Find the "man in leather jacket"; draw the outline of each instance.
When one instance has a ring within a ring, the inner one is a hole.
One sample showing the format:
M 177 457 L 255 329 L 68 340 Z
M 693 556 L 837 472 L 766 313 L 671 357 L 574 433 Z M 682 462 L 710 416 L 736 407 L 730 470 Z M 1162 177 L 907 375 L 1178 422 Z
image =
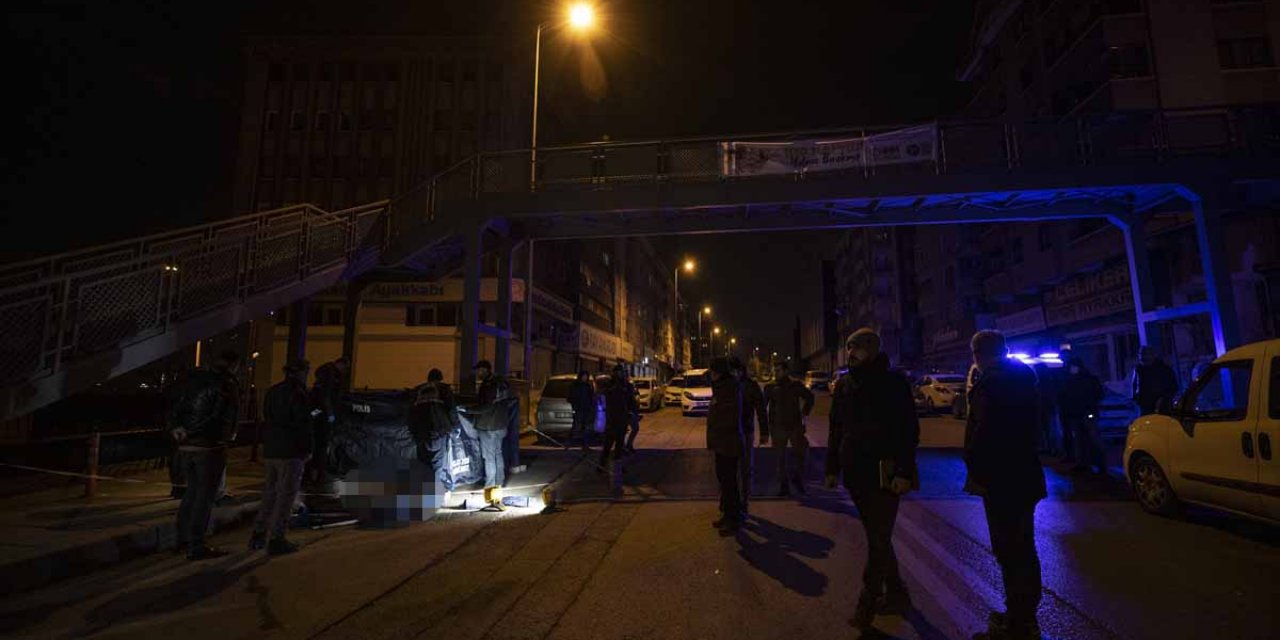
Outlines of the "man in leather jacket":
M 238 419 L 238 389 L 235 377 L 239 371 L 240 359 L 237 353 L 228 351 L 221 353 L 209 369 L 195 371 L 188 377 L 169 415 L 169 431 L 179 450 L 177 458 L 186 487 L 177 516 L 177 535 L 179 546 L 186 548 L 188 560 L 197 560 L 225 555 L 223 551 L 205 545 L 205 536 L 221 477 L 226 465 L 226 448 L 233 438 Z
M 758 421 L 760 429 L 759 444 L 764 447 L 769 442 L 765 398 L 759 384 L 747 374 L 745 363 L 733 355 L 729 360 L 731 369 L 742 388 L 742 428 L 744 440 L 744 453 L 739 459 L 739 486 L 742 514 L 748 517 L 750 495 L 753 487 L 756 425 Z
M 313 432 L 306 383 L 311 368 L 306 360 L 299 360 L 284 366 L 285 379 L 270 388 L 264 398 L 263 411 L 265 422 L 262 438 L 265 473 L 265 482 L 260 509 L 255 521 L 249 544 L 251 550 L 266 549 L 271 556 L 295 552 L 298 548 L 284 536 L 300 489 L 305 462 L 311 457 L 313 449 Z

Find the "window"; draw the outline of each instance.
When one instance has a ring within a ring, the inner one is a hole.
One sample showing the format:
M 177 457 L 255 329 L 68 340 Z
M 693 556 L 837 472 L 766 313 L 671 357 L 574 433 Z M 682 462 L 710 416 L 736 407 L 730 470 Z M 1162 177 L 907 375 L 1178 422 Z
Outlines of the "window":
M 343 325 L 343 308 L 335 306 L 333 307 L 325 308 L 325 325 Z
M 450 327 L 457 326 L 458 322 L 458 303 L 443 303 L 436 306 L 436 314 L 437 326 L 443 326 Z
M 1190 394 L 1186 406 L 1191 408 L 1196 419 L 1207 421 L 1233 421 L 1245 419 L 1248 411 L 1249 393 L 1253 360 L 1239 360 L 1212 365 L 1210 369 L 1204 374 Z
M 1224 69 L 1238 69 L 1268 67 L 1273 66 L 1273 59 L 1269 40 L 1265 37 L 1246 38 L 1219 40 L 1218 45 L 1218 51 L 1220 67 Z
M 301 111 L 295 110 L 290 113 L 290 131 L 302 131 L 305 127 L 305 118 Z
M 406 326 L 435 326 L 436 322 L 436 305 L 410 305 L 406 307 Z
M 1275 419 L 1280 418 L 1280 357 L 1272 358 L 1270 369 L 1270 378 L 1268 394 L 1269 402 L 1268 414 L 1270 418 Z
M 276 111 L 267 111 L 265 118 L 264 127 L 266 132 L 271 132 L 275 131 L 278 125 L 279 113 Z
M 300 63 L 293 66 L 293 79 L 296 81 L 308 81 L 310 78 L 310 67 L 306 64 Z
M 283 64 L 273 63 L 268 66 L 268 81 L 283 81 L 285 72 Z
M 315 130 L 320 131 L 328 131 L 330 126 L 330 113 L 327 111 L 320 111 L 316 113 L 315 124 Z
M 1054 244 L 1054 240 L 1052 232 L 1052 227 L 1048 225 L 1041 225 L 1038 230 L 1038 244 L 1041 251 L 1051 250 Z
M 1147 48 L 1143 43 L 1110 47 L 1107 54 L 1110 77 L 1114 79 L 1149 77 L 1151 75 L 1149 65 L 1149 57 Z
M 338 119 L 338 127 L 339 131 L 349 131 L 352 129 L 351 116 L 349 112 L 340 112 Z

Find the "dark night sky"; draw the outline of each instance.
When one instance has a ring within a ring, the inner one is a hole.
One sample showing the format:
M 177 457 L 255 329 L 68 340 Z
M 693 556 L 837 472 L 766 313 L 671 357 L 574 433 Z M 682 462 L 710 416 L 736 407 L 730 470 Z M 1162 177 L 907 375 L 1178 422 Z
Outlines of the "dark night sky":
M 184 0 L 17 0 L 5 4 L 9 125 L 3 155 L 4 259 L 13 259 L 221 217 L 229 207 L 240 80 L 239 37 L 243 33 L 328 32 L 444 34 L 495 33 L 518 47 L 531 47 L 533 24 L 556 11 L 559 3 L 517 0 L 340 2 L 332 0 L 195 3 Z M 592 39 L 589 52 L 561 38 L 550 38 L 544 55 L 543 142 L 644 138 L 916 121 L 945 115 L 963 103 L 965 89 L 953 80 L 970 28 L 971 1 L 877 0 L 750 2 L 742 0 L 601 0 L 606 32 Z M 716 290 L 686 292 L 727 301 L 729 291 L 776 291 L 766 315 L 752 298 L 725 310 L 739 330 L 787 347 L 794 315 L 784 308 L 817 305 L 816 234 L 680 238 L 677 250 L 698 254 L 708 266 L 697 287 L 714 281 Z M 815 283 L 803 297 L 794 282 Z M 737 262 L 750 268 L 719 270 Z

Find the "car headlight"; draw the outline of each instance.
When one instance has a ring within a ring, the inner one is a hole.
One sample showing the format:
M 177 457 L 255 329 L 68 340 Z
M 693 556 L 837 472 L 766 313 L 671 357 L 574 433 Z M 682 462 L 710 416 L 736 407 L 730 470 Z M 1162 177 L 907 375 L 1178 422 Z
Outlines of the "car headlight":
M 684 398 L 692 401 L 693 400 L 695 399 L 692 393 L 686 391 L 683 395 Z

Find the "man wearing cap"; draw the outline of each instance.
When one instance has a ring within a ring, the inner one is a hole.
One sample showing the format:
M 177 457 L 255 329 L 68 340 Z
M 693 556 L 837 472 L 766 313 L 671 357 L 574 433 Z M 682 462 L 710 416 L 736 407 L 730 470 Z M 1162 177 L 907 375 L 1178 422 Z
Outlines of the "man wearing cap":
M 1044 474 L 1037 452 L 1037 381 L 1034 371 L 1026 365 L 1008 357 L 1004 335 L 994 331 L 980 331 L 970 340 L 974 361 L 981 374 L 970 393 L 965 435 L 966 491 L 982 497 L 993 552 L 1001 569 L 1005 594 L 1006 612 L 991 614 L 988 630 L 975 636 L 976 640 L 1037 639 L 1041 638 L 1036 616 L 1042 589 L 1041 569 L 1036 548 L 1034 516 L 1037 502 L 1047 496 Z
M 311 365 L 305 360 L 297 360 L 284 367 L 285 379 L 270 388 L 264 398 L 263 414 L 265 426 L 262 436 L 265 478 L 261 507 L 256 517 L 249 545 L 250 550 L 266 549 L 270 555 L 293 553 L 298 547 L 286 539 L 285 534 L 289 518 L 300 488 L 305 463 L 311 457 L 314 445 L 306 383 Z
M 512 399 L 509 387 L 504 379 L 493 374 L 491 362 L 481 359 L 473 368 L 477 380 L 478 404 L 471 412 L 475 420 L 475 428 L 478 432 L 482 458 L 484 462 L 486 487 L 503 486 L 505 482 L 506 464 L 503 453 L 503 445 L 509 426 L 509 417 L 508 404 Z
M 739 459 L 739 489 L 741 497 L 741 510 L 744 517 L 749 516 L 749 501 L 753 484 L 754 468 L 755 434 L 757 421 L 760 426 L 760 446 L 766 446 L 769 441 L 769 434 L 764 396 L 758 383 L 748 375 L 745 364 L 735 356 L 730 356 L 729 363 L 734 377 L 742 387 L 742 416 L 741 420 L 744 443 L 743 455 Z
M 803 473 L 809 445 L 805 433 L 805 422 L 814 405 L 814 394 L 797 379 L 803 372 L 789 372 L 786 362 L 776 362 L 774 366 L 774 380 L 764 388 L 767 411 L 767 426 L 762 429 L 761 440 L 762 445 L 772 439 L 772 446 L 778 458 L 778 497 L 784 497 L 790 495 L 790 486 L 794 485 L 798 493 L 804 495 Z M 788 465 L 788 444 L 794 453 L 796 460 L 794 464 Z
M 833 487 L 837 476 L 842 474 L 844 484 L 859 512 L 868 543 L 868 556 L 863 575 L 863 589 L 850 624 L 863 631 L 869 629 L 877 613 L 905 613 L 911 605 L 892 544 L 892 534 L 898 512 L 900 496 L 911 490 L 916 481 L 915 455 L 919 436 L 919 426 L 910 383 L 906 377 L 890 369 L 888 357 L 881 351 L 880 336 L 869 327 L 854 332 L 846 342 L 848 374 L 839 379 L 833 391 L 827 461 L 827 486 Z
M 713 523 L 723 537 L 734 535 L 741 526 L 741 495 L 739 487 L 740 463 L 739 458 L 743 455 L 745 446 L 742 425 L 743 404 L 741 386 L 732 374 L 728 360 L 722 356 L 711 360 L 709 371 L 712 384 L 712 396 L 707 415 L 707 448 L 714 452 L 716 474 L 719 486 L 721 518 Z

